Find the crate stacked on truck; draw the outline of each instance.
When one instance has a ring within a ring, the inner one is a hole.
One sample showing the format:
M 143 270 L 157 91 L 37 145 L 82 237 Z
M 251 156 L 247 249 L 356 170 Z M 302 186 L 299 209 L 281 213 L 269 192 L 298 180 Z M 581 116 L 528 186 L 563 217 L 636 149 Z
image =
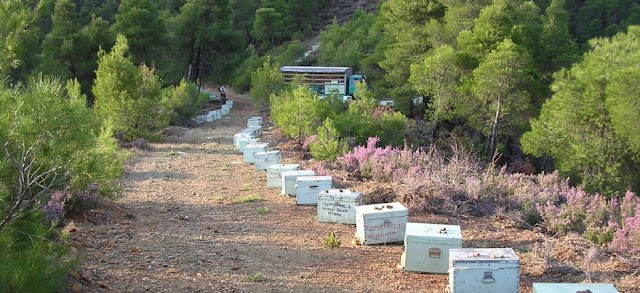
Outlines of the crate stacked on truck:
M 357 82 L 366 81 L 366 77 L 359 74 L 353 74 L 352 68 L 348 67 L 331 67 L 309 66 L 281 66 L 280 71 L 284 76 L 285 82 L 289 84 L 298 83 L 309 87 L 314 92 L 323 97 L 333 94 L 339 95 L 345 101 L 350 101 L 356 94 Z

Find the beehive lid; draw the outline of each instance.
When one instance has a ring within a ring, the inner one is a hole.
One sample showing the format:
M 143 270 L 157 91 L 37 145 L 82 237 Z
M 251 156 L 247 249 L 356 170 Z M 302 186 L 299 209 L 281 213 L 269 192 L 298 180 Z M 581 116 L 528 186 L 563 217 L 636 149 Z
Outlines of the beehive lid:
M 307 176 L 311 176 L 315 175 L 315 172 L 311 170 L 297 170 L 293 171 L 288 171 L 282 172 L 282 178 L 286 179 L 287 178 L 292 177 Z
M 460 249 L 451 249 L 449 252 L 449 256 L 452 263 L 454 265 L 458 263 L 491 263 L 498 262 L 519 264 L 519 259 L 512 248 L 464 248 Z
M 370 205 L 360 206 L 356 207 L 356 216 L 360 215 L 364 216 L 368 219 L 385 218 L 408 216 L 408 212 L 407 208 L 397 201 L 392 203 L 387 203 Z
M 259 152 L 255 153 L 255 156 L 268 156 L 279 155 L 281 151 L 279 150 L 271 150 L 273 151 Z
M 260 148 L 268 147 L 268 143 L 261 143 L 258 142 L 254 143 L 246 144 L 245 149 Z
M 462 238 L 460 226 L 456 225 L 430 224 L 424 223 L 407 223 L 406 228 L 406 241 L 422 243 L 442 242 L 454 244 L 462 244 Z
M 557 292 L 568 293 L 585 292 L 588 290 L 593 293 L 618 293 L 619 291 L 611 284 L 582 284 L 560 283 L 533 283 L 533 292 L 536 293 L 559 293 Z
M 319 193 L 318 198 L 319 201 L 351 201 L 358 200 L 358 198 L 361 198 L 362 194 L 361 192 L 355 192 L 348 189 L 331 189 L 329 190 L 325 190 Z
M 294 171 L 299 169 L 300 165 L 298 164 L 275 164 L 270 166 L 266 169 L 271 170 L 285 170 Z
M 332 181 L 332 177 L 330 176 L 301 176 L 296 179 L 297 182 L 308 182 L 327 181 L 331 182 Z

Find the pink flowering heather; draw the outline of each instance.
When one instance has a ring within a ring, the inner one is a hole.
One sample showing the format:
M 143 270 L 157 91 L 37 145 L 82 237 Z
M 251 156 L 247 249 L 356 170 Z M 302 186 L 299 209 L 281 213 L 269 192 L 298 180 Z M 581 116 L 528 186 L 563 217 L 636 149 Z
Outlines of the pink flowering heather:
M 56 223 L 61 220 L 64 215 L 65 202 L 71 198 L 71 194 L 66 191 L 55 191 L 52 195 L 48 202 L 44 205 L 42 209 L 45 216 L 51 223 Z
M 614 235 L 612 240 L 608 247 L 615 251 L 632 254 L 640 253 L 640 201 L 636 195 L 632 192 L 628 191 L 623 198 L 622 202 L 620 205 L 620 215 L 622 219 L 621 228 L 618 228 Z M 630 207 L 634 206 L 633 209 Z

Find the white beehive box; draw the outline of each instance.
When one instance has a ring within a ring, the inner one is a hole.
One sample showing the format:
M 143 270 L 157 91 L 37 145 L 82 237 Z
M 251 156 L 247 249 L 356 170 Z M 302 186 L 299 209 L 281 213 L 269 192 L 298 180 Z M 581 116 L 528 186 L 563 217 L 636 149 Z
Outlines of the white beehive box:
M 408 218 L 408 210 L 401 203 L 396 202 L 392 203 L 388 203 L 360 206 L 356 207 L 356 239 L 363 245 L 388 243 L 393 242 L 400 242 L 404 241 L 406 225 Z
M 261 133 L 260 129 L 256 128 L 246 128 L 242 130 L 238 133 L 246 133 L 250 134 L 250 135 L 255 137 L 259 137 Z
M 238 151 L 244 153 L 244 148 L 245 150 L 246 145 L 259 142 L 259 139 L 252 136 L 248 136 L 250 137 L 245 137 L 239 138 L 237 142 Z
M 260 127 L 255 127 L 251 126 L 253 127 L 248 127 L 248 129 L 250 129 L 254 131 L 256 137 L 257 137 L 261 136 L 262 132 L 262 128 Z
M 262 125 L 262 117 L 252 117 L 248 119 L 247 123 L 247 127 L 261 127 Z
M 401 266 L 407 271 L 434 273 L 438 273 L 447 274 L 449 266 L 449 249 L 456 248 L 462 248 L 462 238 L 460 226 L 456 225 L 427 224 L 423 223 L 407 223 L 404 242 L 405 250 L 401 258 Z
M 280 164 L 282 160 L 281 154 L 281 150 L 272 150 L 274 151 L 261 152 L 255 153 L 255 165 L 257 170 L 267 170 L 268 167 L 275 164 Z
M 221 113 L 222 115 L 226 115 L 229 114 L 231 107 L 229 105 L 223 104 L 221 107 Z
M 257 142 L 255 143 L 251 143 L 246 145 L 244 148 L 243 152 L 244 162 L 250 164 L 255 164 L 255 153 L 262 152 L 266 152 L 268 149 L 268 143 L 261 143 Z
M 318 197 L 317 220 L 320 222 L 338 223 L 347 224 L 356 224 L 356 207 L 362 205 L 362 192 L 356 192 L 346 189 L 329 189 L 331 190 L 326 190 L 319 193 Z
M 251 134 L 247 132 L 242 132 L 234 134 L 233 139 L 233 143 L 235 148 L 236 146 L 236 149 L 240 149 L 239 145 L 239 141 L 242 139 L 252 138 L 255 137 Z
M 283 183 L 282 178 L 282 172 L 291 171 L 295 171 L 299 170 L 300 164 L 278 164 L 272 165 L 267 167 L 267 188 L 281 188 Z
M 296 171 L 285 171 L 281 173 L 282 181 L 281 185 L 282 189 L 281 194 L 284 196 L 288 195 L 291 196 L 296 196 L 296 181 L 297 177 L 308 176 L 314 176 L 315 172 L 311 170 L 298 170 Z
M 332 178 L 331 176 L 304 176 L 296 178 L 296 199 L 298 205 L 317 205 L 318 201 L 318 196 L 320 192 L 327 190 L 332 189 L 333 185 Z
M 562 283 L 533 283 L 533 293 L 565 293 L 563 292 L 572 293 L 580 292 L 603 293 L 620 293 L 612 284 L 594 284 Z
M 511 248 L 463 248 L 449 250 L 449 289 L 451 293 L 464 293 L 468 292 L 481 293 L 519 293 L 519 258 Z

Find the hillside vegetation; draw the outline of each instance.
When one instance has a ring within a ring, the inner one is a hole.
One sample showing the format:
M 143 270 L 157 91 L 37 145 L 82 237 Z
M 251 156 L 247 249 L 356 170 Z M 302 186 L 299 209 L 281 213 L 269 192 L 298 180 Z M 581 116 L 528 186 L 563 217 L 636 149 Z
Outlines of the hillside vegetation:
M 491 214 L 499 207 L 518 213 L 523 222 L 541 226 L 557 236 L 574 232 L 611 251 L 634 254 L 640 250 L 640 205 L 634 192 L 640 190 L 640 90 L 636 81 L 640 79 L 640 4 L 634 0 L 420 0 L 355 1 L 253 0 L 5 0 L 0 3 L 0 253 L 0 282 L 8 292 L 54 292 L 64 281 L 65 269 L 75 261 L 66 254 L 64 236 L 56 232 L 65 215 L 79 213 L 95 206 L 98 198 L 118 196 L 117 184 L 127 152 L 119 147 L 140 138 L 154 141 L 163 140 L 162 130 L 169 125 L 190 125 L 191 118 L 209 102 L 210 93 L 200 91 L 205 84 L 229 84 L 237 91 L 249 93 L 256 106 L 268 110 L 275 125 L 335 172 L 346 172 L 353 178 L 440 190 L 441 203 L 456 197 L 459 202 L 446 207 L 454 210 L 474 201 L 473 215 Z M 278 70 L 281 65 L 349 66 L 368 77 L 368 86 L 360 85 L 359 99 L 346 106 L 337 97 L 321 99 L 302 86 L 286 85 Z M 403 201 L 429 212 L 426 195 L 418 192 Z M 319 50 L 305 57 L 307 40 L 319 37 Z M 378 106 L 376 99 L 394 99 L 394 109 Z M 461 156 L 462 148 L 466 164 L 454 165 Z M 420 95 L 424 104 L 411 102 Z

